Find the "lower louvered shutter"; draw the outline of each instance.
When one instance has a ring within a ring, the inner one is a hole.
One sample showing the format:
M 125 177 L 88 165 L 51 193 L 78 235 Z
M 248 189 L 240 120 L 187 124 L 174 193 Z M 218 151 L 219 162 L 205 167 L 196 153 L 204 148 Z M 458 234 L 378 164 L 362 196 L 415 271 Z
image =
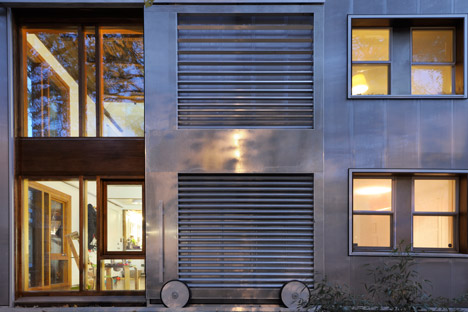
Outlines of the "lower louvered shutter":
M 293 280 L 300 280 L 312 285 L 313 279 L 314 256 L 313 225 L 313 175 L 309 174 L 179 174 L 178 189 L 178 271 L 179 279 L 185 282 L 192 288 L 279 288 L 286 282 Z

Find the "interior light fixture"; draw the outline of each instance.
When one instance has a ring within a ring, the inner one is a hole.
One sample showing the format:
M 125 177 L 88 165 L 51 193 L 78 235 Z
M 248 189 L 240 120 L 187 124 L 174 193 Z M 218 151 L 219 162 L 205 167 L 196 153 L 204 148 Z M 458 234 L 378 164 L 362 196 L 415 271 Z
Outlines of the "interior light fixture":
M 391 188 L 390 187 L 380 186 L 370 186 L 368 187 L 364 187 L 356 189 L 355 193 L 358 195 L 378 195 L 387 193 L 391 192 Z
M 365 78 L 364 74 L 360 73 L 355 75 L 352 77 L 352 95 L 360 95 L 365 93 L 369 88 L 367 84 L 366 78 Z

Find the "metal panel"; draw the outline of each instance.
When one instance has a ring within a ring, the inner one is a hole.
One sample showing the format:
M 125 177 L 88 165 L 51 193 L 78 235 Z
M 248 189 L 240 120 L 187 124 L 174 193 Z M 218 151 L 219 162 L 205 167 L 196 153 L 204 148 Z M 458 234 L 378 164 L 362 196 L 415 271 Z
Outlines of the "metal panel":
M 312 15 L 225 14 L 221 15 L 180 14 L 178 18 L 178 124 L 180 128 L 313 128 L 313 19 Z
M 146 155 L 147 261 L 147 298 L 154 301 L 159 299 L 159 291 L 165 282 L 179 278 L 178 263 L 178 236 L 179 230 L 177 207 L 178 199 L 177 174 L 231 174 L 236 173 L 281 174 L 314 174 L 314 215 L 323 221 L 323 157 L 322 107 L 323 41 L 323 6 L 290 4 L 286 5 L 223 5 L 155 5 L 145 10 L 145 129 Z M 177 113 L 178 100 L 177 83 L 177 17 L 184 14 L 217 15 L 225 14 L 242 16 L 275 15 L 303 15 L 310 19 L 313 13 L 314 61 L 314 129 L 179 129 Z M 278 303 L 279 288 L 228 287 L 222 288 L 222 296 L 218 287 L 192 288 L 192 295 L 201 302 L 223 302 L 236 303 L 257 302 Z M 319 232 L 314 239 L 314 256 L 318 255 L 313 268 L 321 269 L 323 265 L 323 226 L 318 224 Z M 164 224 L 161 222 L 160 205 L 162 200 Z M 164 247 L 161 253 L 161 241 Z
M 278 288 L 290 280 L 301 280 L 309 284 L 313 282 L 313 175 L 220 174 L 222 175 L 179 174 L 178 231 L 179 235 L 178 270 L 179 279 L 186 282 L 189 287 Z
M 10 242 L 10 226 L 9 222 L 10 218 L 9 205 L 9 175 L 10 171 L 9 166 L 9 143 L 10 139 L 9 130 L 9 102 L 8 77 L 9 73 L 8 60 L 8 50 L 9 46 L 7 28 L 7 10 L 0 7 L 0 201 L 1 205 L 0 212 L 0 245 L 4 251 L 9 250 Z M 0 266 L 0 305 L 9 305 L 9 281 L 10 283 L 9 273 L 10 269 L 9 264 L 9 259 L 5 256 L 4 264 Z

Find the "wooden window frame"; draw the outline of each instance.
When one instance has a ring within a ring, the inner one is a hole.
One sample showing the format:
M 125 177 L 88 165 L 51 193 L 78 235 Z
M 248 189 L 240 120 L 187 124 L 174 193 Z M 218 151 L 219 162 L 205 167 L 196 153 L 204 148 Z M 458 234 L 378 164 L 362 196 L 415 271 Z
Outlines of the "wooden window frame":
M 42 217 L 43 221 L 41 229 L 43 240 L 46 246 L 50 246 L 50 235 L 45 235 L 45 229 L 50 228 L 50 212 L 52 208 L 51 205 L 52 200 L 62 201 L 64 205 L 63 209 L 64 211 L 62 219 L 63 225 L 62 246 L 66 259 L 61 258 L 65 256 L 53 256 L 49 250 L 48 264 L 44 263 L 46 257 L 44 254 L 44 248 L 49 248 L 43 246 L 41 260 L 43 263 L 41 270 L 50 273 L 50 260 L 54 260 L 53 257 L 56 260 L 68 260 L 65 278 L 63 283 L 51 285 L 49 280 L 48 286 L 44 285 L 43 286 L 31 287 L 28 286 L 29 273 L 29 261 L 25 261 L 23 266 L 25 291 L 43 291 L 70 285 L 71 270 L 72 264 L 71 250 L 66 243 L 65 235 L 70 234 L 71 224 L 71 198 L 70 196 L 52 188 L 41 184 L 35 181 L 26 181 L 24 187 L 25 189 L 22 208 L 22 214 L 25 215 L 26 211 L 29 207 L 29 203 L 28 196 L 30 188 L 40 191 L 42 195 L 42 209 L 42 215 L 44 215 L 45 203 L 44 193 L 49 194 L 49 201 L 47 209 L 49 214 L 47 220 L 48 226 L 44 226 L 45 217 Z M 25 241 L 29 241 L 27 235 L 28 231 L 22 230 L 22 239 Z M 28 228 L 29 220 L 25 218 L 22 221 L 23 229 Z M 25 258 L 29 258 L 29 251 L 25 248 L 22 256 Z M 42 284 L 49 279 L 42 273 Z
M 100 219 L 102 232 L 99 236 L 99 242 L 102 247 L 99 254 L 102 259 L 144 259 L 146 250 L 146 240 L 143 239 L 141 251 L 108 251 L 108 239 L 107 235 L 108 231 L 107 216 L 107 187 L 110 185 L 142 185 L 142 226 L 143 234 L 146 233 L 145 222 L 145 194 L 144 181 L 140 180 L 136 180 L 128 179 L 122 180 L 102 179 L 100 185 L 101 190 L 99 194 L 102 194 L 101 202 Z M 144 234 L 142 238 L 145 238 Z
M 103 121 L 104 115 L 109 117 L 104 108 L 104 98 L 103 61 L 102 63 L 103 47 L 101 37 L 101 29 L 105 27 L 117 27 L 140 26 L 143 35 L 143 28 L 142 17 L 138 18 L 134 17 L 135 13 L 130 13 L 129 17 L 120 19 L 117 17 L 125 13 L 119 10 L 116 17 L 111 17 L 111 13 L 107 13 L 103 18 L 77 19 L 72 18 L 66 21 L 50 17 L 50 20 L 45 17 L 41 18 L 29 17 L 26 15 L 31 14 L 28 10 L 23 10 L 25 17 L 18 18 L 19 22 L 17 26 L 17 46 L 16 50 L 18 54 L 15 71 L 17 84 L 20 88 L 16 92 L 17 103 L 16 116 L 16 137 L 28 138 L 27 125 L 27 118 L 28 100 L 25 94 L 27 87 L 27 69 L 25 65 L 27 60 L 27 45 L 25 36 L 28 29 L 36 30 L 41 28 L 49 31 L 55 29 L 59 30 L 69 26 L 77 27 L 78 37 L 78 115 L 79 119 L 78 130 L 78 137 L 95 138 L 117 138 L 110 136 L 103 136 Z M 85 45 L 86 33 L 84 29 L 94 27 L 96 39 L 95 45 L 96 87 L 96 136 L 86 136 L 86 115 L 87 81 L 85 59 L 86 61 L 86 52 Z M 42 135 L 40 138 L 77 138 L 68 136 L 64 137 L 50 137 Z M 139 137 L 125 137 L 128 138 L 141 138 Z M 38 138 L 40 137 L 28 137 L 31 138 Z
M 143 185 L 143 210 L 144 208 L 144 175 L 126 176 L 82 176 L 51 176 L 47 177 L 41 176 L 18 176 L 16 180 L 16 217 L 15 215 L 16 241 L 15 263 L 18 269 L 16 272 L 15 297 L 17 299 L 21 297 L 60 296 L 129 296 L 145 295 L 145 290 L 105 290 L 101 289 L 101 260 L 112 259 L 117 259 L 121 260 L 130 259 L 140 259 L 145 260 L 145 256 L 144 247 L 142 252 L 137 254 L 119 253 L 108 255 L 102 252 L 101 232 L 103 231 L 102 209 L 98 206 L 103 207 L 102 184 L 106 181 L 123 184 L 134 183 Z M 23 289 L 25 284 L 27 275 L 22 274 L 25 272 L 22 249 L 27 247 L 27 241 L 24 237 L 23 233 L 24 221 L 23 203 L 28 197 L 28 193 L 24 191 L 24 180 L 27 179 L 29 183 L 37 181 L 62 181 L 75 179 L 79 181 L 79 203 L 80 215 L 79 226 L 80 230 L 79 235 L 79 246 L 80 254 L 79 258 L 80 266 L 79 281 L 80 279 L 79 290 L 66 290 L 68 291 L 54 290 L 52 293 L 53 288 L 43 289 Z M 85 271 L 86 265 L 84 256 L 87 251 L 87 244 L 84 240 L 87 229 L 86 222 L 84 222 L 86 214 L 85 198 L 84 189 L 85 181 L 96 181 L 96 191 L 98 210 L 96 223 L 97 227 L 97 242 L 98 242 L 96 275 L 95 280 L 96 286 L 96 290 L 89 290 L 85 289 L 86 282 Z M 143 246 L 146 245 L 146 233 L 145 220 L 143 215 Z

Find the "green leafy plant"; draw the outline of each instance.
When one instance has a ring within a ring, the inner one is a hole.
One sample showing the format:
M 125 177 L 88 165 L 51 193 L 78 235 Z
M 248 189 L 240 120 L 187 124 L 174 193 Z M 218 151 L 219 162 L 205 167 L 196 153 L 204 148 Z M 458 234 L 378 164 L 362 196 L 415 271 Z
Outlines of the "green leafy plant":
M 421 279 L 418 272 L 414 267 L 415 263 L 413 258 L 410 253 L 410 246 L 406 246 L 402 251 L 401 247 L 395 250 L 393 256 L 387 261 L 380 265 L 369 268 L 369 274 L 373 280 L 371 284 L 365 284 L 365 288 L 375 305 L 394 311 L 408 312 L 413 311 L 430 311 L 439 304 L 426 290 L 431 286 L 430 281 Z
M 352 311 L 363 311 L 363 309 L 370 304 L 363 299 L 365 298 L 352 295 L 349 289 L 346 285 L 330 284 L 326 277 L 324 279 L 316 284 L 314 289 L 312 290 L 308 308 L 317 312 L 329 312 Z
M 361 311 L 385 311 L 406 312 L 429 311 L 458 311 L 454 306 L 466 305 L 468 301 L 468 293 L 455 299 L 451 299 L 440 297 L 434 298 L 429 292 L 431 285 L 431 281 L 422 279 L 415 267 L 415 262 L 410 252 L 411 246 L 406 246 L 394 250 L 393 255 L 384 263 L 372 266 L 366 265 L 372 282 L 364 284 L 366 292 L 365 296 L 354 296 L 347 285 L 331 284 L 326 277 L 321 281 L 315 284 L 307 308 L 313 311 L 320 312 Z

